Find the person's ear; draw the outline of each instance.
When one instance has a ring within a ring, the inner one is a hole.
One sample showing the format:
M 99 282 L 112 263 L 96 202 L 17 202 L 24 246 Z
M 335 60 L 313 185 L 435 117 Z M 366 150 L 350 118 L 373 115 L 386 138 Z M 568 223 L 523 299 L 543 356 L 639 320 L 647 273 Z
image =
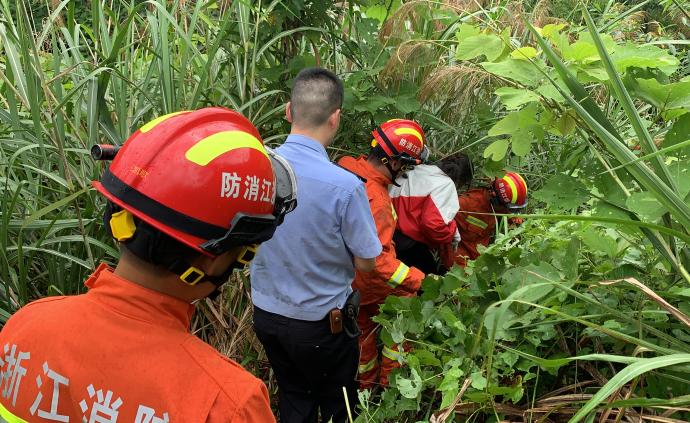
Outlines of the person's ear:
M 235 247 L 228 251 L 215 257 L 212 257 L 201 255 L 198 261 L 199 268 L 209 275 L 214 276 L 222 275 L 236 261 L 238 256 L 242 249 L 241 247 Z
M 289 123 L 293 123 L 293 120 L 291 106 L 291 102 L 288 102 L 286 105 L 285 113 L 286 117 L 286 119 Z
M 339 126 L 341 114 L 341 109 L 336 109 L 336 110 L 329 118 L 329 123 L 331 127 L 332 128 L 337 129 Z
M 396 171 L 400 170 L 402 167 L 403 166 L 400 160 L 394 159 L 389 161 L 393 170 Z

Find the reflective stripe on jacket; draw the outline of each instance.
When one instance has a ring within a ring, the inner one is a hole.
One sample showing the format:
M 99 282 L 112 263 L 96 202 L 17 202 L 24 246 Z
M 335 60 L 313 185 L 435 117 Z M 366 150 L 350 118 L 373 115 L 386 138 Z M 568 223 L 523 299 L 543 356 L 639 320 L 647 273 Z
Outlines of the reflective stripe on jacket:
M 190 333 L 189 326 L 194 307 L 184 301 L 148 289 L 115 275 L 107 266 L 101 265 L 87 281 L 88 293 L 75 296 L 49 297 L 27 305 L 11 317 L 0 333 L 0 362 L 3 374 L 3 389 L 0 393 L 0 421 L 17 422 L 40 422 L 44 421 L 150 423 L 185 422 L 274 422 L 265 385 L 245 370 Z
M 417 268 L 409 267 L 397 259 L 393 242 L 393 236 L 396 225 L 394 211 L 388 191 L 388 185 L 392 182 L 368 163 L 366 157 L 361 157 L 356 159 L 352 157 L 343 157 L 338 163 L 343 167 L 366 179 L 366 189 L 378 234 L 383 250 L 376 260 L 376 267 L 374 271 L 367 273 L 357 271 L 352 287 L 361 291 L 362 299 L 362 304 L 382 303 L 387 296 L 398 291 L 405 295 L 416 292 L 420 287 L 424 274 Z
M 460 210 L 455 218 L 461 238 L 460 242 L 455 252 L 455 263 L 465 267 L 467 260 L 474 260 L 479 256 L 478 247 L 480 245 L 488 246 L 495 231 L 496 219 L 491 213 L 494 213 L 491 203 L 491 194 L 488 188 L 476 188 L 459 195 Z M 474 215 L 472 212 L 479 213 Z

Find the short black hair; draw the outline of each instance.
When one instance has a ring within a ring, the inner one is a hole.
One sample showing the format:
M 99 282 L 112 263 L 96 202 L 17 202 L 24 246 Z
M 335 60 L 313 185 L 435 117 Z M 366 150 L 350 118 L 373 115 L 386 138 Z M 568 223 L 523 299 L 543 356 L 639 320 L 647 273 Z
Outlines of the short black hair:
M 457 189 L 460 189 L 471 184 L 473 177 L 473 172 L 471 160 L 466 154 L 459 152 L 439 160 L 436 164 L 445 174 L 451 178 L 455 184 Z
M 342 107 L 344 92 L 343 84 L 333 72 L 322 68 L 313 67 L 304 69 L 298 73 L 294 81 L 291 96 L 291 111 L 293 123 L 302 126 L 313 128 L 323 125 L 334 112 Z

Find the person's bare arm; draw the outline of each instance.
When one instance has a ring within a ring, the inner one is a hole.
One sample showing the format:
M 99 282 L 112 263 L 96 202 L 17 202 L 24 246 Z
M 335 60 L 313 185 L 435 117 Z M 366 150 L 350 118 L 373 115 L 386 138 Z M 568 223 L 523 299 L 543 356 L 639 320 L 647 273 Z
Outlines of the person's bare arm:
M 373 271 L 375 268 L 376 258 L 367 258 L 367 259 L 354 256 L 354 265 L 357 270 L 367 273 Z

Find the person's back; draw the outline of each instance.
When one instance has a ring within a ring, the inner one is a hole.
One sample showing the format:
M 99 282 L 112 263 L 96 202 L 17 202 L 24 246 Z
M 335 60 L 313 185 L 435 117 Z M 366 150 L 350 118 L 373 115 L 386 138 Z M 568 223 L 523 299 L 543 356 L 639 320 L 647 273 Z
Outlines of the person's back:
M 456 226 L 454 218 L 459 208 L 457 190 L 454 182 L 436 165 L 419 165 L 396 180 L 398 186 L 391 185 L 389 191 L 393 205 L 397 214 L 397 229 L 407 236 L 432 248 L 452 242 L 456 232 Z
M 342 308 L 351 290 L 348 282 L 354 278 L 355 270 L 352 260 L 351 245 L 358 253 L 378 250 L 374 238 L 368 236 L 367 230 L 358 232 L 352 230 L 352 214 L 347 212 L 358 198 L 365 198 L 364 184 L 353 174 L 337 166 L 329 161 L 324 147 L 308 137 L 297 135 L 290 135 L 284 144 L 274 150 L 289 162 L 296 175 L 298 190 L 298 207 L 288 216 L 274 238 L 263 246 L 251 266 L 252 288 L 252 298 L 255 305 L 263 310 L 296 319 L 312 321 L 322 319 L 332 308 Z M 314 281 L 318 281 L 318 288 L 314 286 Z
M 179 299 L 145 288 L 113 274 L 111 269 L 101 266 L 87 281 L 88 293 L 76 296 L 49 297 L 29 304 L 11 318 L 0 333 L 4 378 L 1 417 L 8 421 L 75 421 L 98 422 L 265 422 L 274 420 L 268 405 L 268 394 L 263 383 L 190 333 L 189 326 L 194 307 Z
M 388 190 L 388 186 L 404 168 L 421 164 L 428 156 L 423 130 L 416 122 L 405 119 L 391 119 L 372 131 L 373 141 L 369 155 L 357 158 L 346 156 L 339 160 L 340 165 L 366 179 L 366 186 L 369 203 L 383 251 L 376 259 L 376 265 L 373 271 L 365 273 L 358 271 L 352 286 L 362 293 L 361 307 L 357 320 L 362 332 L 360 339 L 359 375 L 360 387 L 364 389 L 372 388 L 377 384 L 388 385 L 388 377 L 393 369 L 399 367 L 403 349 L 408 348 L 404 345 L 384 345 L 379 358 L 379 351 L 377 340 L 379 324 L 373 321 L 373 317 L 379 314 L 379 307 L 389 295 L 406 296 L 414 296 L 420 288 L 425 275 L 420 269 L 409 266 L 396 255 L 393 237 L 396 225 L 395 213 Z
M 363 182 L 354 175 L 330 162 L 326 151 L 338 130 L 344 92 L 341 81 L 331 72 L 316 67 L 301 70 L 294 80 L 290 101 L 286 106 L 286 116 L 293 126 L 286 142 L 276 150 L 295 170 L 298 189 L 296 210 L 288 216 L 271 241 L 260 248 L 251 268 L 252 299 L 254 306 L 254 330 L 265 351 L 277 380 L 279 399 L 279 416 L 282 423 L 310 423 L 320 420 L 338 423 L 348 420 L 347 400 L 351 407 L 357 402 L 356 378 L 358 353 L 356 321 L 358 303 L 350 285 L 356 268 L 367 271 L 372 269 L 381 248 L 368 204 Z
M 480 256 L 478 246 L 488 246 L 495 234 L 497 221 L 495 214 L 504 214 L 509 212 L 522 210 L 527 205 L 527 184 L 520 174 L 509 172 L 500 178 L 496 178 L 488 187 L 482 187 L 469 190 L 459 195 L 460 210 L 455 218 L 461 237 L 461 241 L 455 250 L 452 260 L 460 266 L 466 266 L 468 260 L 473 260 Z M 510 223 L 519 223 L 515 218 L 510 218 Z
M 456 216 L 455 221 L 461 236 L 460 242 L 456 248 L 454 262 L 461 266 L 465 266 L 468 260 L 474 260 L 479 256 L 478 245 L 488 246 L 495 231 L 496 220 L 491 202 L 491 193 L 489 188 L 474 188 L 459 195 L 460 210 Z
M 219 107 L 164 115 L 143 126 L 128 138 L 121 148 L 97 146 L 91 151 L 95 159 L 114 159 L 100 180 L 92 184 L 106 199 L 103 229 L 117 241 L 121 254 L 114 271 L 102 265 L 86 283 L 89 291 L 84 295 L 46 298 L 29 304 L 11 317 L 0 333 L 2 384 L 0 399 L 0 421 L 79 421 L 87 423 L 133 422 L 140 423 L 187 422 L 274 422 L 265 385 L 239 366 L 193 336 L 189 328 L 195 302 L 216 292 L 230 277 L 234 269 L 244 267 L 260 243 L 269 239 L 284 217 L 294 206 L 294 188 L 289 166 L 264 148 L 256 128 L 239 113 Z M 236 181 L 267 181 L 261 192 L 243 188 Z

